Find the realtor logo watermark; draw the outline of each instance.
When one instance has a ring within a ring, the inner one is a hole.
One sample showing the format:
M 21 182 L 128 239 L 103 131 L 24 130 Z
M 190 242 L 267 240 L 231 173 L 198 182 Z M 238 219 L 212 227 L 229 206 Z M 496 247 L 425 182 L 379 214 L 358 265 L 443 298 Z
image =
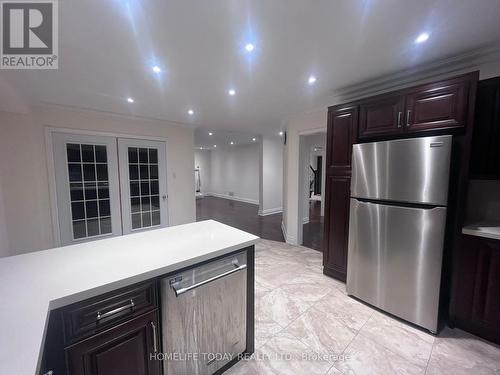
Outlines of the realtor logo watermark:
M 23 1 L 0 0 L 0 18 L 2 25 L 0 65 L 0 69 L 58 69 L 58 7 L 57 0 Z

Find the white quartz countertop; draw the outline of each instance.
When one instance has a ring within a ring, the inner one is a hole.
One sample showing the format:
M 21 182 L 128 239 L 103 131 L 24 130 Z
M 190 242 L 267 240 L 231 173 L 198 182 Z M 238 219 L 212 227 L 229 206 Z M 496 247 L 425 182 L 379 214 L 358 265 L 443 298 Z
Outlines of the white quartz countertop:
M 158 276 L 255 244 L 259 237 L 211 220 L 160 229 L 20 255 L 0 259 L 0 363 L 0 374 L 35 375 L 40 362 L 49 311 L 60 307 Z
M 478 221 L 480 222 L 472 222 L 467 224 L 463 227 L 462 232 L 464 234 L 500 240 L 500 222 Z

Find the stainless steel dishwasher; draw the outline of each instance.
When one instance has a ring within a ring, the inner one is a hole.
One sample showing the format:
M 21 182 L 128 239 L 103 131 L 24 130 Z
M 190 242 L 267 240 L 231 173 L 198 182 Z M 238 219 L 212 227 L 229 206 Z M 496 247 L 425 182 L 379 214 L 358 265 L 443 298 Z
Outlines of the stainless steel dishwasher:
M 163 337 L 163 352 L 165 353 L 164 368 L 165 375 L 193 374 L 198 375 L 212 374 L 246 349 L 247 266 L 246 251 L 214 261 L 161 280 Z

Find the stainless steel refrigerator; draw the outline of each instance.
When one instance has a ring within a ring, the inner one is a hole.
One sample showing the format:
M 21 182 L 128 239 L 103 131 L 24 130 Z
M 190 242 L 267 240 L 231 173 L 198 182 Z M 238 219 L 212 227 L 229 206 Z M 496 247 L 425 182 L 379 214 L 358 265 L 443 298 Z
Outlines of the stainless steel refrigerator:
M 438 317 L 441 273 L 445 232 L 452 139 L 451 135 L 358 144 L 353 146 L 353 165 L 351 187 L 349 240 L 348 250 L 347 293 L 392 314 L 436 333 L 438 328 Z

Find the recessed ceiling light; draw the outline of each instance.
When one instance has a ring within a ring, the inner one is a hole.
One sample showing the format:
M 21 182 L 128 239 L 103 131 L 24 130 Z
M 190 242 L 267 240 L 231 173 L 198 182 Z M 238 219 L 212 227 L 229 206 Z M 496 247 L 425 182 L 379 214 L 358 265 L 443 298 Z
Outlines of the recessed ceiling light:
M 128 99 L 127 97 L 127 102 L 132 103 L 134 103 L 134 99 L 129 97 Z
M 218 147 L 216 146 L 218 145 L 213 145 L 214 148 Z
M 256 140 L 256 138 L 251 138 L 253 139 L 251 140 L 255 142 Z
M 211 136 L 214 134 L 211 132 L 208 133 L 210 137 Z
M 188 111 L 189 116 L 190 115 L 194 115 L 194 111 L 191 109 L 189 110 Z
M 281 136 L 283 136 L 284 132 L 283 134 L 283 131 L 280 131 L 279 134 Z
M 318 79 L 314 76 L 310 76 L 308 79 L 308 83 L 311 85 L 315 83 L 317 80 Z
M 204 147 L 200 147 L 200 150 L 204 149 L 202 148 Z
M 248 52 L 252 52 L 254 50 L 255 46 L 253 44 L 249 43 L 245 45 L 245 50 Z
M 429 38 L 429 34 L 424 32 L 425 33 L 421 33 L 415 40 L 415 43 L 421 43 L 427 41 Z
M 234 96 L 236 93 L 236 91 L 234 89 L 230 89 L 229 91 L 228 89 L 228 93 L 230 96 Z
M 162 69 L 158 66 L 156 65 L 152 67 L 153 72 L 157 73 L 161 73 L 162 71 Z
M 229 143 L 232 145 L 234 145 L 234 142 L 232 141 Z

